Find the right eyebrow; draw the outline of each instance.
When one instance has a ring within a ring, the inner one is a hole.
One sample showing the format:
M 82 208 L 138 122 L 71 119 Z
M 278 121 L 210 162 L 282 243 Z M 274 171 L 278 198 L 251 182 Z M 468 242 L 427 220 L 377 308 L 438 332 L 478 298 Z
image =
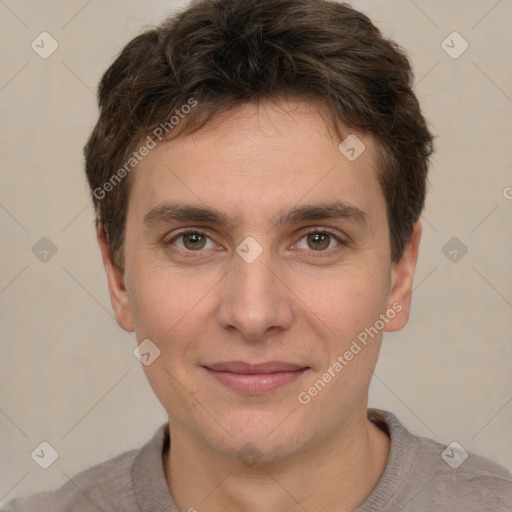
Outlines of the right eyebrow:
M 224 225 L 230 229 L 234 229 L 236 223 L 236 219 L 231 220 L 227 215 L 213 208 L 205 206 L 200 206 L 184 203 L 164 203 L 153 208 L 144 216 L 143 223 L 146 225 L 157 225 L 169 223 L 173 221 L 186 222 L 186 221 Z

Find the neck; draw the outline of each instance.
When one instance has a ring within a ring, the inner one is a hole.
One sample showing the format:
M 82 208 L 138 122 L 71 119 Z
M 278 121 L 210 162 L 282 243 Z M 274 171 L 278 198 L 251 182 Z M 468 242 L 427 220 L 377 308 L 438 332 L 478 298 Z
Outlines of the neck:
M 328 510 L 339 512 L 350 512 L 356 509 L 371 492 L 383 472 L 389 453 L 390 441 L 388 436 L 366 418 L 366 408 L 343 428 L 342 432 L 323 439 L 321 443 L 313 445 L 284 460 L 265 462 L 246 468 L 238 459 L 228 458 L 193 438 L 188 430 L 170 427 L 171 449 L 163 458 L 167 482 L 179 510 L 190 512 L 205 510 L 216 512 L 228 510 L 235 512 L 279 512 L 300 511 L 317 512 Z

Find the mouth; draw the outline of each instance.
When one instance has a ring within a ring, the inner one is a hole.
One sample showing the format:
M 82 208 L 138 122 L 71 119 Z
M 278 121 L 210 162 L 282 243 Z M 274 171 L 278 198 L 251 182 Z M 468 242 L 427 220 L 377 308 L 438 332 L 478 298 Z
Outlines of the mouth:
M 278 361 L 273 361 L 257 364 L 252 364 L 239 361 L 229 361 L 202 366 L 212 377 L 225 386 L 233 390 L 249 394 L 260 394 L 273 391 L 297 380 L 306 372 L 310 369 L 309 367 L 295 364 Z

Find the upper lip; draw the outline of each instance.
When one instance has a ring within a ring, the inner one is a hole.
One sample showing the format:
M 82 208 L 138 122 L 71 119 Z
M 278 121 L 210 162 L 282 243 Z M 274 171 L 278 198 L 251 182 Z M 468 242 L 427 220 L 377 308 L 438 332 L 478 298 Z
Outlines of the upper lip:
M 207 368 L 216 371 L 243 374 L 259 374 L 283 372 L 302 370 L 308 368 L 307 366 L 279 361 L 271 361 L 255 364 L 239 361 L 229 361 L 225 362 L 221 362 L 212 364 L 204 365 Z

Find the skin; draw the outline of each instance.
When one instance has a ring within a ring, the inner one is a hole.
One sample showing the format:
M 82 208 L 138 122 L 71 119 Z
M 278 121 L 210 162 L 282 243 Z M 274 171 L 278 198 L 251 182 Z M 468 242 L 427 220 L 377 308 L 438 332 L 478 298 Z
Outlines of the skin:
M 349 161 L 338 149 L 339 141 L 327 127 L 328 112 L 323 104 L 288 98 L 244 105 L 216 118 L 196 133 L 180 136 L 153 149 L 134 172 L 126 223 L 124 275 L 113 267 L 105 238 L 97 231 L 113 307 L 120 327 L 135 332 L 138 342 L 149 338 L 162 352 L 144 371 L 152 388 L 168 413 L 172 448 L 163 461 L 168 485 L 180 510 L 237 511 L 352 511 L 369 495 L 384 470 L 391 444 L 388 436 L 367 419 L 367 394 L 382 338 L 382 330 L 306 405 L 298 401 L 299 392 L 307 391 L 350 346 L 353 340 L 392 306 L 400 303 L 401 311 L 385 324 L 385 331 L 399 331 L 408 321 L 413 276 L 422 226 L 418 223 L 400 261 L 391 263 L 385 200 L 377 182 L 376 143 L 371 134 L 356 134 L 367 148 L 355 161 Z M 255 363 L 278 360 L 309 367 L 296 380 L 269 393 L 246 393 L 232 390 L 213 378 L 203 365 L 232 360 Z M 144 224 L 145 214 L 160 204 L 177 201 L 217 208 L 235 221 L 233 226 L 185 220 Z M 340 200 L 365 212 L 366 223 L 345 219 L 324 219 L 274 226 L 272 221 L 278 211 Z M 250 235 L 264 250 L 252 264 L 241 258 L 235 249 Z M 250 441 L 262 459 L 250 468 L 236 454 Z M 320 243 L 303 231 L 308 228 L 331 228 L 342 243 L 333 237 L 321 238 Z M 207 238 L 176 237 L 180 228 L 202 229 Z

